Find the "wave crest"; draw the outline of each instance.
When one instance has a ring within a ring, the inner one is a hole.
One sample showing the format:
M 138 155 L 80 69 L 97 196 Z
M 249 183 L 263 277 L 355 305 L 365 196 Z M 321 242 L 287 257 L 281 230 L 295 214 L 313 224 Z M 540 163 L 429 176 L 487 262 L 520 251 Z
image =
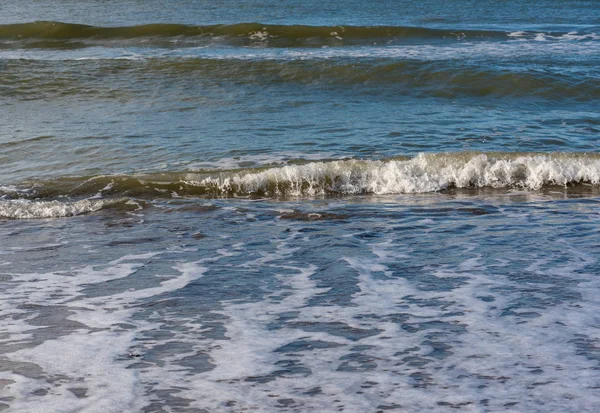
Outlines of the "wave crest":
M 73 202 L 64 202 L 56 200 L 50 201 L 37 201 L 22 199 L 17 200 L 0 200 L 0 219 L 32 219 L 55 218 L 74 216 L 85 214 L 101 210 L 107 208 L 121 206 L 139 206 L 130 200 L 124 199 L 113 199 L 109 200 L 95 199 L 86 199 Z
M 522 188 L 536 190 L 548 185 L 562 185 L 582 183 L 600 184 L 600 160 L 582 156 L 561 156 L 535 155 L 511 157 L 497 157 L 485 154 L 456 154 L 452 155 L 422 154 L 410 160 L 368 161 L 352 160 L 312 163 L 274 168 L 259 172 L 207 178 L 189 182 L 194 186 L 210 188 L 217 194 L 248 194 L 301 196 L 306 195 L 319 195 L 331 193 L 348 195 L 365 194 L 395 194 L 436 192 L 450 188 Z
M 590 185 L 600 187 L 600 154 L 552 153 L 546 154 L 486 153 L 464 153 L 421 154 L 413 158 L 396 158 L 384 160 L 360 160 L 354 159 L 310 162 L 279 167 L 230 170 L 207 170 L 192 172 L 172 172 L 137 175 L 103 175 L 88 177 L 59 178 L 51 181 L 27 182 L 18 187 L 0 188 L 0 194 L 6 198 L 27 200 L 98 197 L 105 199 L 124 197 L 131 199 L 152 199 L 182 197 L 225 197 L 246 196 L 269 197 L 294 197 L 328 195 L 401 194 L 436 192 L 456 188 L 481 188 L 538 190 L 550 186 Z M 104 207 L 89 200 L 82 204 L 41 204 L 35 207 L 31 204 L 15 204 L 9 208 L 21 208 L 18 212 L 11 212 L 9 216 L 31 214 L 22 208 L 37 208 L 31 216 L 58 216 L 73 215 Z M 53 212 L 42 212 L 47 208 L 58 208 Z M 3 203 L 5 209 L 10 207 Z
M 35 38 L 40 39 L 79 39 L 98 38 L 107 39 L 147 37 L 178 37 L 217 36 L 244 37 L 258 41 L 277 38 L 291 40 L 313 38 L 324 38 L 340 40 L 344 38 L 363 39 L 394 38 L 408 38 L 412 37 L 427 38 L 440 38 L 461 39 L 467 36 L 474 37 L 499 38 L 504 39 L 508 38 L 508 32 L 488 30 L 454 30 L 404 26 L 341 26 L 280 25 L 256 23 L 221 24 L 198 26 L 160 23 L 132 26 L 110 27 L 95 26 L 49 21 L 38 21 L 26 23 L 0 25 L 0 38 L 15 39 Z
M 47 43 L 36 43 L 37 47 L 56 47 L 55 41 L 62 41 L 140 39 L 208 39 L 220 39 L 226 42 L 256 44 L 292 47 L 297 46 L 351 44 L 366 44 L 399 40 L 423 39 L 430 40 L 490 40 L 577 41 L 598 41 L 600 37 L 596 28 L 565 32 L 514 31 L 455 28 L 441 28 L 410 26 L 383 26 L 379 25 L 365 26 L 342 25 L 330 26 L 265 24 L 254 22 L 246 22 L 231 24 L 194 25 L 159 23 L 117 27 L 97 26 L 50 21 L 36 21 L 23 23 L 0 25 L 0 39 L 16 41 L 31 40 L 51 41 Z

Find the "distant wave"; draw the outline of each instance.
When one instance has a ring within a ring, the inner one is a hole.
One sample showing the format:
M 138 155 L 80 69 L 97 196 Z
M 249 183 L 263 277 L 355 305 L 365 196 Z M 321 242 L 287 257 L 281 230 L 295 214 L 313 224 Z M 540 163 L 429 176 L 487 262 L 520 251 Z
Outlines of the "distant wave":
M 63 41 L 93 39 L 115 40 L 119 39 L 184 38 L 215 38 L 228 39 L 237 43 L 241 40 L 286 46 L 303 45 L 321 45 L 341 43 L 357 44 L 401 40 L 420 39 L 457 40 L 472 39 L 571 41 L 587 41 L 600 39 L 596 28 L 586 28 L 581 32 L 571 31 L 567 32 L 551 31 L 518 31 L 484 30 L 453 28 L 438 28 L 403 26 L 353 26 L 343 25 L 331 26 L 285 25 L 249 23 L 202 25 L 165 24 L 161 23 L 132 26 L 110 27 L 94 26 L 51 21 L 38 21 L 25 23 L 0 25 L 0 39 L 20 41 L 25 40 L 59 40 Z M 47 43 L 47 47 L 52 47 L 54 43 Z
M 468 37 L 481 37 L 506 39 L 510 33 L 501 31 L 485 30 L 455 30 L 400 26 L 341 26 L 278 25 L 255 23 L 243 23 L 224 25 L 211 25 L 197 26 L 177 24 L 150 24 L 135 26 L 111 27 L 104 27 L 48 21 L 38 21 L 27 23 L 0 25 L 0 38 L 11 39 L 35 38 L 42 39 L 84 39 L 95 38 L 108 39 L 150 37 L 226 36 L 233 37 L 244 37 L 259 41 L 277 38 L 282 39 L 306 39 L 310 38 L 341 39 L 347 38 L 358 39 L 405 38 L 417 37 L 424 38 L 442 38 L 447 37 L 452 39 Z
M 600 185 L 600 154 L 552 153 L 534 153 L 528 154 L 506 153 L 441 153 L 437 154 L 421 154 L 413 158 L 399 158 L 383 160 L 343 160 L 324 162 L 311 162 L 301 165 L 290 165 L 282 167 L 232 170 L 212 170 L 193 172 L 180 172 L 139 175 L 106 175 L 87 177 L 78 177 L 23 183 L 20 188 L 12 187 L 0 192 L 6 200 L 45 199 L 63 197 L 128 197 L 148 199 L 185 196 L 214 197 L 247 196 L 271 197 L 290 196 L 296 197 L 326 195 L 401 194 L 436 192 L 456 188 L 482 188 L 539 190 L 545 187 L 554 186 Z M 83 210 L 103 207 L 102 204 L 85 204 Z M 71 215 L 77 214 L 81 207 L 73 205 Z

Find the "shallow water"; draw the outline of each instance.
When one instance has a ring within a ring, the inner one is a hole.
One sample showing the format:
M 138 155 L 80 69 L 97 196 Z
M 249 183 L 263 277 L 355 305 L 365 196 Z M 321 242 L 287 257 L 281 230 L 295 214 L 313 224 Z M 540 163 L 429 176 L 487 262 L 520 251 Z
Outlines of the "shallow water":
M 6 222 L 1 235 L 11 245 L 2 249 L 4 330 L 8 333 L 2 344 L 10 397 L 3 400 L 15 411 L 118 411 L 189 411 L 325 411 L 373 412 L 389 407 L 401 411 L 443 411 L 456 406 L 471 411 L 592 411 L 597 403 L 598 355 L 596 343 L 598 270 L 597 239 L 598 200 L 553 194 L 510 193 L 486 195 L 429 195 L 301 201 L 168 201 L 134 214 L 101 211 L 80 219 Z
M 448 412 L 593 412 L 600 403 L 599 263 L 600 117 L 600 10 L 594 1 L 500 2 L 285 2 L 128 1 L 78 2 L 62 0 L 1 5 L 0 22 L 0 411 L 19 412 Z

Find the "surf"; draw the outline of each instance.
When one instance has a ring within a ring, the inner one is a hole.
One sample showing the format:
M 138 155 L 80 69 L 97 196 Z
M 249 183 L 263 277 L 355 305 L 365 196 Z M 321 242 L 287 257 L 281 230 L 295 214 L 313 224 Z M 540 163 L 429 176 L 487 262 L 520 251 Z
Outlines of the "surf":
M 326 161 L 315 161 L 278 167 L 265 167 L 228 170 L 210 169 L 206 170 L 122 175 L 101 175 L 77 177 L 62 177 L 49 180 L 32 180 L 0 189 L 0 197 L 6 202 L 27 200 L 39 202 L 68 199 L 107 198 L 126 198 L 147 200 L 184 197 L 220 198 L 245 196 L 274 198 L 297 197 L 413 194 L 440 192 L 455 189 L 518 189 L 537 191 L 550 187 L 600 186 L 600 155 L 579 153 L 490 153 L 460 152 L 456 153 L 422 153 L 414 157 L 398 157 L 381 160 L 349 159 Z M 86 205 L 87 210 L 106 207 L 99 204 Z M 76 215 L 80 209 L 76 208 L 60 214 Z

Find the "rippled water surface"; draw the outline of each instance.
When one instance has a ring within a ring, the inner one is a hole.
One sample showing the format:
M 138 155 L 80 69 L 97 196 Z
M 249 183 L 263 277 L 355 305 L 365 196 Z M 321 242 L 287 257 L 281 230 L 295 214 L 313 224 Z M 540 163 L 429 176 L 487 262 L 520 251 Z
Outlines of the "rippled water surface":
M 600 404 L 599 232 L 600 206 L 600 9 L 596 1 L 373 1 L 169 1 L 42 1 L 4 2 L 0 9 L 0 411 L 15 412 L 452 412 L 595 412 Z

